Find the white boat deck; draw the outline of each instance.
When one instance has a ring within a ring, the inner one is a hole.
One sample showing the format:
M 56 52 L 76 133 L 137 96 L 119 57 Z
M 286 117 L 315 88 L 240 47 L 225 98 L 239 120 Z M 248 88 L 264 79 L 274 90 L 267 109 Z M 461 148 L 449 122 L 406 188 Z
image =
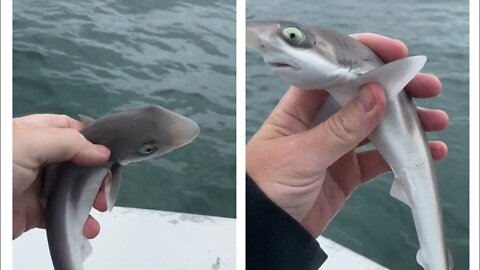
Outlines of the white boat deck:
M 95 215 L 102 225 L 100 236 L 91 241 L 94 250 L 84 263 L 85 270 L 93 269 L 140 270 L 146 269 L 187 270 L 193 269 L 224 270 L 235 269 L 235 219 L 150 210 L 117 207 L 110 213 L 102 213 Z M 13 264 L 14 270 L 46 269 L 53 269 L 44 230 L 34 229 L 13 242 Z M 331 270 L 339 269 L 374 270 L 386 269 L 358 254 L 328 239 L 321 237 L 318 240 L 325 251 L 329 254 L 329 258 L 321 269 Z

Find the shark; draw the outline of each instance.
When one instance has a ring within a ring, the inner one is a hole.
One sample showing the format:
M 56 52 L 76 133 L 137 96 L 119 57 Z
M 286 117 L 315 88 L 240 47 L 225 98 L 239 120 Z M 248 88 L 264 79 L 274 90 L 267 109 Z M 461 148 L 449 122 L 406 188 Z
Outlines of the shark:
M 153 158 L 167 153 L 191 142 L 198 136 L 200 131 L 199 127 L 193 120 L 159 106 L 148 106 L 136 108 L 104 116 L 98 119 L 94 119 L 86 116 L 80 116 L 85 125 L 80 132 L 90 142 L 103 145 L 109 148 L 111 152 L 111 156 L 105 164 L 98 166 L 80 166 L 69 161 L 53 164 L 45 168 L 44 183 L 41 195 L 45 205 L 45 221 L 48 243 L 52 261 L 56 270 L 83 270 L 83 262 L 92 251 L 91 245 L 83 235 L 83 228 L 98 192 L 105 178 L 105 188 L 107 207 L 111 211 L 116 201 L 120 185 L 122 168 L 132 162 L 137 162 Z
M 421 55 L 406 57 L 392 62 L 386 63 L 367 47 L 353 38 L 330 29 L 318 26 L 303 25 L 287 21 L 246 21 L 246 45 L 260 54 L 273 71 L 288 83 L 305 90 L 324 89 L 331 95 L 313 120 L 311 126 L 325 120 L 358 94 L 361 86 L 370 82 L 376 82 L 383 86 L 387 102 L 384 117 L 381 122 L 368 137 L 392 169 L 394 178 L 390 193 L 394 197 L 410 207 L 420 247 L 416 257 L 418 263 L 426 270 L 449 270 L 453 268 L 453 260 L 447 247 L 444 232 L 442 212 L 435 169 L 425 133 L 418 117 L 416 105 L 404 89 L 408 82 L 419 72 L 426 62 L 426 57 Z

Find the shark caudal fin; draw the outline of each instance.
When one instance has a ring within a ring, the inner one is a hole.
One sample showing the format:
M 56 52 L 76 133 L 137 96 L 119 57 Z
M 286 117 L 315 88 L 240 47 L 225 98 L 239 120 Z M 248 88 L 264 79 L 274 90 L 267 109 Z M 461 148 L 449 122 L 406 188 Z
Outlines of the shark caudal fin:
M 379 83 L 384 89 L 387 100 L 393 100 L 415 76 L 419 72 L 426 62 L 426 56 L 413 56 L 400 59 L 386 64 L 374 70 L 359 76 L 357 79 L 347 84 L 327 89 L 327 90 L 340 104 L 344 105 L 356 96 L 361 86 L 368 83 Z
M 407 184 L 412 183 L 407 180 L 409 176 L 405 170 L 402 171 L 395 175 L 390 191 L 390 195 L 395 198 L 412 208 L 413 207 L 411 195 L 413 192 L 414 186 Z M 421 245 L 419 250 L 418 250 L 416 258 L 418 263 L 426 270 L 434 270 L 428 264 L 428 260 L 426 259 L 422 251 L 422 247 Z M 453 261 L 452 256 L 450 250 L 446 247 L 446 257 L 448 269 L 451 270 L 453 269 Z

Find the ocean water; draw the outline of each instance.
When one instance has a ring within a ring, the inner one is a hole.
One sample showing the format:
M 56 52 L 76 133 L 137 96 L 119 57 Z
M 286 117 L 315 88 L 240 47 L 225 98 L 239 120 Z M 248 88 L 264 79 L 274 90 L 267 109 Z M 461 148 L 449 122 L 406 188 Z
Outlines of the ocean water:
M 209 0 L 167 1 L 88 0 L 84 1 L 64 0 L 51 1 L 15 0 L 13 16 L 14 98 L 14 116 L 38 113 L 57 113 L 77 117 L 78 113 L 96 117 L 134 107 L 153 104 L 163 106 L 195 120 L 201 128 L 201 134 L 193 143 L 159 158 L 130 165 L 124 170 L 123 181 L 118 200 L 118 205 L 230 217 L 235 217 L 235 6 L 234 0 L 222 1 Z
M 468 157 L 469 153 L 468 140 L 469 121 L 468 112 L 469 83 L 468 26 L 468 1 L 429 0 L 425 1 L 382 1 L 378 0 L 363 2 L 349 0 L 341 1 L 326 0 L 322 1 L 309 0 L 299 1 L 277 0 L 247 0 L 247 19 L 290 20 L 305 24 L 316 24 L 329 27 L 346 34 L 362 32 L 374 32 L 403 40 L 408 46 L 411 55 L 424 54 L 429 58 L 423 71 L 437 75 L 443 83 L 443 93 L 434 99 L 416 101 L 419 106 L 443 109 L 449 113 L 451 126 L 446 131 L 428 135 L 432 139 L 445 141 L 449 148 L 448 158 L 436 165 L 438 175 L 447 241 L 453 256 L 456 269 L 468 269 L 469 236 Z M 324 235 L 391 269 L 422 269 L 416 262 L 415 256 L 418 248 L 418 244 L 409 208 L 389 196 L 392 175 L 388 174 L 362 187 L 347 201 L 346 205 L 326 230 Z M 251 137 L 268 115 L 288 86 L 278 77 L 273 74 L 256 53 L 247 53 L 247 138 Z

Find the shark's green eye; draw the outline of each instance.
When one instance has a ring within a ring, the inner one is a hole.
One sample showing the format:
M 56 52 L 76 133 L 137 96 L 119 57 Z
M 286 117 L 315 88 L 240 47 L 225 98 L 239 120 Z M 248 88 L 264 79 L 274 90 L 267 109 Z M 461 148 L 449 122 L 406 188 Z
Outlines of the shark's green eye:
M 151 154 L 157 151 L 158 149 L 157 145 L 155 144 L 149 143 L 144 145 L 137 151 L 142 154 L 147 155 Z
M 288 43 L 296 45 L 300 44 L 305 40 L 305 36 L 304 32 L 300 29 L 296 27 L 287 27 L 282 30 L 283 37 Z

